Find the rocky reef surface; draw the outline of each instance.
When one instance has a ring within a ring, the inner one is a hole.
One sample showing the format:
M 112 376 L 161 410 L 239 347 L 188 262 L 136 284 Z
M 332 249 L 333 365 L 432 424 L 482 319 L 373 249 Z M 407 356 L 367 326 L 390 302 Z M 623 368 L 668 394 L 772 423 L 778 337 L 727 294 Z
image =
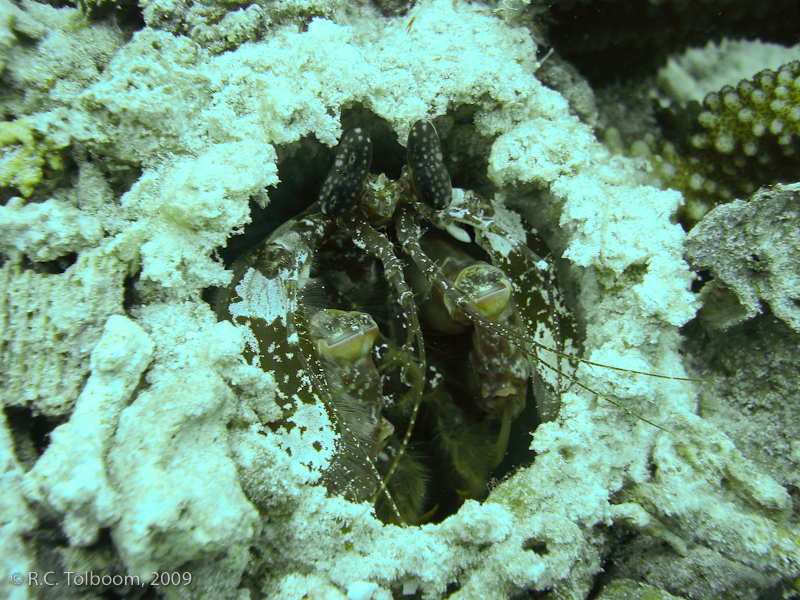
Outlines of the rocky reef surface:
M 7 572 L 23 574 L 22 585 L 4 573 L 0 591 L 7 598 L 373 598 L 411 597 L 456 599 L 677 597 L 753 599 L 791 593 L 800 575 L 796 364 L 796 263 L 797 191 L 790 186 L 741 205 L 720 205 L 692 234 L 688 259 L 715 284 L 697 297 L 697 276 L 684 258 L 686 233 L 675 217 L 685 198 L 649 176 L 661 159 L 599 142 L 595 126 L 610 128 L 608 96 L 599 108 L 591 85 L 559 56 L 545 58 L 541 35 L 526 21 L 544 9 L 435 0 L 387 9 L 347 2 L 286 2 L 246 6 L 145 1 L 139 23 L 128 4 L 72 7 L 0 0 L 0 61 L 4 120 L 0 125 L 0 283 L 0 391 L 3 398 L 1 555 Z M 266 426 L 282 416 L 274 375 L 245 361 L 242 331 L 215 317 L 207 290 L 226 286 L 233 276 L 221 256 L 250 222 L 271 208 L 308 205 L 308 190 L 279 195 L 280 183 L 314 177 L 350 120 L 372 131 L 377 145 L 396 146 L 421 117 L 435 120 L 455 182 L 464 181 L 516 211 L 547 241 L 577 317 L 582 357 L 601 366 L 580 363 L 556 419 L 531 431 L 535 460 L 495 484 L 485 502 L 469 501 L 443 522 L 403 528 L 379 522 L 369 506 L 326 495 L 317 470 L 298 459 L 313 443 L 323 411 L 295 414 L 296 430 Z M 781 231 L 791 253 L 764 251 L 743 267 L 741 245 L 775 244 Z M 28 574 L 48 572 L 58 587 L 34 585 Z

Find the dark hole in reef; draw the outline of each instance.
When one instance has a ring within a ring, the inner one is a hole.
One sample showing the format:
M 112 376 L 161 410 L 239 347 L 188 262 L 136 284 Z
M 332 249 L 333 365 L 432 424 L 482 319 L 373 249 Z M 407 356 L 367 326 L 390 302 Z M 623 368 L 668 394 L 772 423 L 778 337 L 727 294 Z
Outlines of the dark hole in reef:
M 412 7 L 416 4 L 415 0 L 374 0 L 374 3 L 385 17 L 397 17 L 406 15 Z
M 29 406 L 5 406 L 3 410 L 8 421 L 12 436 L 16 458 L 26 470 L 32 467 L 36 460 L 44 453 L 50 442 L 50 433 L 64 420 L 49 418 L 40 414 L 35 414 Z
M 262 588 L 263 582 L 257 574 L 252 574 L 248 568 L 242 574 L 238 588 L 241 590 L 247 590 L 249 593 L 249 597 L 254 599 L 263 598 L 264 594 Z M 250 551 L 251 557 L 259 558 L 263 555 L 260 550 L 254 546 L 250 546 Z M 270 561 L 265 561 L 268 566 Z
M 697 121 L 704 109 L 698 101 L 688 101 L 685 106 L 680 107 L 673 105 L 664 108 L 655 100 L 651 103 L 656 121 L 661 128 L 665 138 L 677 145 L 678 149 L 691 152 L 693 148 L 691 139 L 694 135 L 704 132 Z
M 137 2 L 123 1 L 110 3 L 106 2 L 98 2 L 90 5 L 85 3 L 82 8 L 88 19 L 93 23 L 105 21 L 116 26 L 125 34 L 126 40 L 130 39 L 133 33 L 145 27 L 142 9 Z M 49 0 L 45 3 L 56 8 L 75 8 L 75 2 L 68 0 Z
M 103 527 L 99 529 L 99 533 L 97 541 L 87 549 L 94 550 L 100 550 L 105 548 L 109 548 L 113 547 L 113 542 L 111 534 L 111 527 Z
M 219 254 L 226 266 L 230 266 L 237 258 L 255 246 L 285 222 L 301 213 L 317 200 L 320 188 L 334 161 L 336 147 L 330 148 L 311 135 L 285 146 L 277 147 L 279 184 L 273 188 L 268 189 L 269 203 L 264 209 L 254 201 L 249 202 L 252 222 L 246 225 L 242 234 L 230 238 L 226 247 L 219 249 Z M 398 143 L 389 123 L 360 105 L 342 111 L 341 119 L 343 133 L 355 127 L 364 127 L 370 134 L 373 146 L 372 173 L 384 173 L 391 178 L 399 178 L 405 155 L 404 150 Z
M 46 512 L 39 512 L 37 516 L 39 521 L 39 527 L 31 532 L 22 534 L 22 538 L 29 543 L 29 547 L 35 548 L 41 561 L 41 554 L 51 553 L 53 548 L 59 546 L 69 546 L 69 540 L 60 527 L 59 517 Z
M 503 460 L 490 474 L 490 483 L 498 483 L 518 470 L 529 466 L 533 464 L 536 454 L 531 448 L 533 433 L 541 423 L 536 406 L 536 401 L 531 382 L 536 375 L 534 372 L 528 382 L 526 407 L 511 426 L 507 451 Z
M 691 291 L 696 294 L 700 292 L 706 284 L 713 280 L 713 276 L 710 270 L 704 269 L 696 272 L 696 277 L 692 280 L 691 285 Z
M 391 589 L 393 600 L 420 600 L 423 598 L 421 589 L 417 589 L 413 594 L 403 594 L 404 584 L 400 584 L 398 585 L 394 585 Z M 457 582 L 449 582 L 441 598 L 445 599 L 449 598 L 455 593 L 460 590 L 460 584 Z
M 490 151 L 495 139 L 481 136 L 478 132 L 474 123 L 475 116 L 481 108 L 476 105 L 465 104 L 458 107 L 444 117 L 432 121 L 441 138 L 444 161 L 450 175 L 453 187 L 471 190 L 488 199 L 497 191 L 497 187 L 490 181 L 487 174 Z
M 123 282 L 123 308 L 130 317 L 132 309 L 145 303 L 142 296 L 137 288 L 137 284 L 140 278 L 141 271 L 137 271 L 135 274 L 126 276 Z
M 792 503 L 792 509 L 793 519 L 796 521 L 800 516 L 800 487 L 794 485 L 788 484 L 786 488 L 790 496 Z
M 127 165 L 123 168 L 119 165 L 110 165 L 108 161 L 103 157 L 94 154 L 93 159 L 93 163 L 98 165 L 106 179 L 113 193 L 115 198 L 119 198 L 129 191 L 135 182 L 140 179 L 144 169 L 138 165 Z
M 553 596 L 550 589 L 548 588 L 544 590 L 527 590 L 511 596 L 510 600 L 552 600 Z
M 653 548 L 653 539 L 625 527 L 615 526 L 608 530 L 609 539 L 606 545 L 608 549 L 597 574 L 595 574 L 593 584 L 587 595 L 587 600 L 593 600 L 598 597 L 610 583 L 621 577 L 619 569 L 632 560 L 639 561 L 644 548 Z M 656 541 L 656 547 L 667 552 L 672 552 L 671 548 L 667 548 L 665 544 Z M 612 500 L 613 504 L 617 504 L 616 500 Z
M 524 542 L 521 548 L 526 551 L 532 551 L 536 553 L 536 554 L 545 555 L 549 553 L 547 542 L 539 541 L 534 538 L 530 538 Z
M 29 269 L 41 274 L 59 274 L 63 273 L 77 261 L 78 254 L 73 252 L 49 261 L 34 262 L 26 257 L 23 257 L 21 265 L 23 269 Z
M 449 598 L 451 595 L 460 590 L 460 584 L 457 582 L 450 582 L 447 586 L 442 598 Z
M 0 206 L 6 206 L 9 200 L 13 197 L 19 196 L 20 195 L 18 191 L 15 187 L 11 186 L 7 186 L 5 187 L 0 187 Z

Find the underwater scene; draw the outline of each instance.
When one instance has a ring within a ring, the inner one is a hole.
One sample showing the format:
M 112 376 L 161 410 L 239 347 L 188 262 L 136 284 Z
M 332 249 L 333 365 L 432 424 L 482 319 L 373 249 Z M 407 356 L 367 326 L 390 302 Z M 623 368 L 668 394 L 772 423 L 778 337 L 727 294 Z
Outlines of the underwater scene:
M 800 600 L 800 11 L 795 0 L 82 0 L 0 0 L 0 457 L 3 463 L 0 502 L 0 597 L 16 600 Z

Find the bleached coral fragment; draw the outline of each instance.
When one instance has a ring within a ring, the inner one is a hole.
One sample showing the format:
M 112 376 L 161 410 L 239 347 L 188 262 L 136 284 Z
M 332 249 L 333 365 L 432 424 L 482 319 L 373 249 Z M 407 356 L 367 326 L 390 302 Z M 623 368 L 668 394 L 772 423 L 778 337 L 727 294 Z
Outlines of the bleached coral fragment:
M 76 262 L 61 274 L 40 274 L 7 261 L 0 270 L 0 311 L 4 324 L 0 334 L 3 343 L 0 352 L 0 369 L 5 375 L 0 386 L 9 404 L 20 405 L 30 402 L 41 413 L 51 416 L 69 414 L 90 370 L 89 355 L 101 336 L 104 324 L 111 315 L 122 313 L 123 283 L 128 267 L 105 246 L 82 251 Z
M 0 496 L 0 513 L 2 517 L 0 524 L 0 564 L 10 573 L 27 573 L 36 570 L 35 548 L 27 541 L 38 525 L 38 520 L 26 502 L 22 492 L 24 472 L 15 455 L 14 443 L 4 411 L 0 411 L 0 486 L 4 492 Z M 31 597 L 26 593 L 27 587 L 13 584 L 14 580 L 5 576 L 0 582 L 0 593 L 3 597 L 15 600 L 26 600 Z
M 371 600 L 379 585 L 371 582 L 358 581 L 350 584 L 347 588 L 347 600 Z
M 98 242 L 104 235 L 102 224 L 97 218 L 61 201 L 50 199 L 42 203 L 24 204 L 21 198 L 15 197 L 0 209 L 0 250 L 8 254 L 23 253 L 33 261 L 49 261 L 69 253 L 79 251 Z
M 228 323 L 217 323 L 209 310 L 195 310 L 181 303 L 148 306 L 141 317 L 156 346 L 155 355 L 158 364 L 151 369 L 148 388 L 140 393 L 133 404 L 123 410 L 108 457 L 109 479 L 118 492 L 120 519 L 111 527 L 115 544 L 128 570 L 148 581 L 151 573 L 204 556 L 226 556 L 234 560 L 242 557 L 258 527 L 257 513 L 242 492 L 227 442 L 226 426 L 234 413 L 233 394 L 218 371 L 225 372 L 229 366 L 216 347 L 234 349 L 241 346 L 231 345 L 235 331 Z M 179 332 L 169 325 L 177 318 L 186 328 Z M 237 578 L 236 572 L 226 577 Z
M 106 527 L 120 518 L 117 509 L 117 494 L 107 480 L 105 458 L 112 441 L 119 416 L 153 355 L 153 343 L 139 325 L 125 317 L 113 315 L 106 322 L 103 335 L 91 355 L 91 375 L 78 400 L 70 421 L 54 430 L 51 435 L 51 443 L 44 454 L 25 478 L 25 493 L 29 501 L 46 507 L 47 512 L 63 518 L 63 527 L 72 545 L 88 546 L 96 542 L 101 527 Z

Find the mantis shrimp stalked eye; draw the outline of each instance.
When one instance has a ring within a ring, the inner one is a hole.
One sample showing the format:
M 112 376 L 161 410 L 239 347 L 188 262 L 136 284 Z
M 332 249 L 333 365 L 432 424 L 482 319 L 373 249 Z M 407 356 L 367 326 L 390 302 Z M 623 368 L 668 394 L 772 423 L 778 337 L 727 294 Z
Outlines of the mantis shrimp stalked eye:
M 359 127 L 348 132 L 343 138 L 338 147 L 333 168 L 326 177 L 319 195 L 318 206 L 320 213 L 332 217 L 340 216 L 351 210 L 356 203 L 369 173 L 372 159 L 372 144 L 369 135 Z
M 543 339 L 550 340 L 547 368 L 561 376 L 565 356 L 554 308 L 558 291 L 547 263 L 507 231 L 524 231 L 513 214 L 470 191 L 454 189 L 444 163 L 439 138 L 431 122 L 419 121 L 409 129 L 407 163 L 397 180 L 369 173 L 373 147 L 367 131 L 358 127 L 344 134 L 315 204 L 285 224 L 234 264 L 234 280 L 222 296 L 216 311 L 242 329 L 248 345 L 245 359 L 273 373 L 286 403 L 285 419 L 292 419 L 298 403 L 323 405 L 337 436 L 335 452 L 320 479 L 330 492 L 353 500 L 374 502 L 377 515 L 386 522 L 414 524 L 443 518 L 466 498 L 483 498 L 489 473 L 506 456 L 511 424 L 526 408 L 532 363 L 539 365 Z M 543 366 L 537 373 L 537 405 L 544 418 L 552 418 L 557 410 L 559 389 Z
M 446 209 L 452 201 L 452 187 L 450 177 L 444 165 L 440 142 L 437 134 L 432 124 L 426 121 L 417 121 L 410 131 L 407 145 L 408 163 L 412 176 L 412 182 L 420 199 L 436 210 Z

